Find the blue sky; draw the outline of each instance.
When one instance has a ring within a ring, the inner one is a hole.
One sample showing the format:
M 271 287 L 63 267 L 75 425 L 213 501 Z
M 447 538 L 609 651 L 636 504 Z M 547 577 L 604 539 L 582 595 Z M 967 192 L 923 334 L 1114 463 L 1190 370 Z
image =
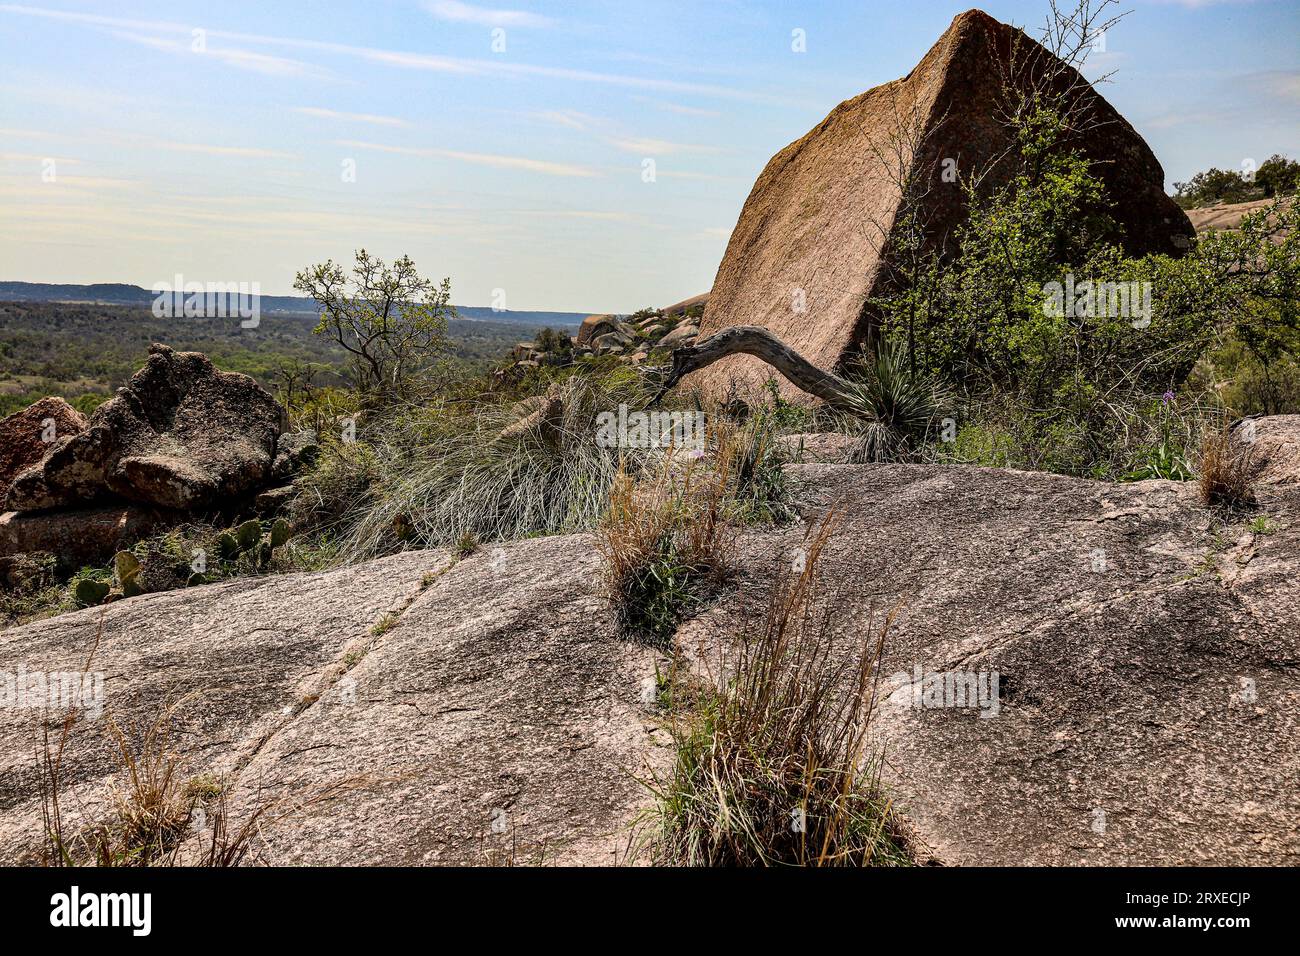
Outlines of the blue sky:
M 61 3 L 0 6 L 0 279 L 55 282 L 127 281 L 148 287 L 180 272 L 189 281 L 259 281 L 265 294 L 289 294 L 295 269 L 328 257 L 347 260 L 359 245 L 387 259 L 408 252 L 427 275 L 452 277 L 453 300 L 470 306 L 504 301 L 506 308 L 625 312 L 707 291 L 752 181 L 772 155 L 821 120 L 839 101 L 909 71 L 966 4 L 921 0 L 795 2 L 784 0 L 653 0 L 586 2 L 420 0 Z M 1149 141 L 1172 183 L 1208 166 L 1232 167 L 1279 152 L 1300 158 L 1300 2 L 1286 0 L 1128 0 L 1132 13 L 1110 34 L 1094 71 L 1118 71 L 1103 92 Z M 1036 32 L 1047 3 L 991 0 L 983 10 Z M 806 53 L 791 50 L 794 29 L 806 32 Z M 656 180 L 643 182 L 644 160 L 655 160 Z

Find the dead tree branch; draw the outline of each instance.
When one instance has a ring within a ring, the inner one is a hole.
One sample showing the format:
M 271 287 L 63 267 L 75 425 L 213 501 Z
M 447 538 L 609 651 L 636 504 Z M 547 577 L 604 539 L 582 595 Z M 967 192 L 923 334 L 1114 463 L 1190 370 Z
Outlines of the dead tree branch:
M 673 351 L 671 370 L 651 404 L 655 404 L 686 375 L 706 367 L 730 355 L 747 354 L 757 357 L 775 369 L 798 388 L 834 407 L 844 408 L 849 402 L 849 385 L 845 380 L 834 374 L 818 368 L 766 329 L 752 326 L 735 326 L 719 332 L 696 345 L 677 348 Z

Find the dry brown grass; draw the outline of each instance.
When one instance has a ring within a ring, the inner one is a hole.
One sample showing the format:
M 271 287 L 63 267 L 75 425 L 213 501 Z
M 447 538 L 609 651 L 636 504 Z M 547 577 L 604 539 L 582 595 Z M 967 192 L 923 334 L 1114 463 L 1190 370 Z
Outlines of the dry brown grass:
M 817 564 L 833 524 L 829 517 L 808 544 L 803 571 L 785 570 L 778 579 L 761 624 L 741 636 L 732 678 L 725 690 L 705 692 L 673 727 L 677 756 L 670 779 L 648 781 L 657 799 L 652 836 L 646 841 L 656 862 L 672 865 L 713 866 L 751 865 L 848 866 L 906 864 L 908 857 L 879 784 L 878 763 L 869 756 L 868 732 L 874 709 L 877 665 L 890 620 L 848 647 L 836 628 L 839 603 L 817 588 Z
M 44 866 L 146 867 L 151 866 L 229 867 L 245 863 L 253 849 L 253 838 L 277 804 L 264 803 L 254 808 L 240 826 L 232 826 L 224 786 L 213 778 L 187 775 L 183 758 L 168 742 L 175 707 L 168 709 L 139 735 L 138 743 L 110 716 L 105 729 L 119 770 L 118 781 L 109 794 L 110 811 L 94 824 L 70 829 L 64 815 L 65 787 L 62 774 L 64 756 L 78 718 L 74 712 L 65 716 L 57 744 L 47 739 L 42 761 L 43 812 L 46 838 Z
M 255 840 L 262 831 L 304 808 L 330 800 L 356 784 L 360 778 L 350 778 L 319 790 L 306 799 L 276 798 L 255 803 L 237 825 L 232 819 L 227 799 L 228 784 L 210 775 L 190 775 L 185 758 L 170 743 L 171 726 L 183 700 L 167 708 L 140 733 L 131 733 L 107 715 L 105 735 L 118 770 L 116 782 L 108 794 L 109 811 L 91 824 L 70 825 L 65 805 L 69 797 L 64 771 L 70 742 L 85 718 L 74 708 L 63 716 L 56 739 L 51 739 L 49 723 L 44 723 L 43 747 L 38 756 L 45 841 L 38 863 L 45 866 L 143 867 L 158 866 L 230 867 L 256 861 Z M 102 637 L 103 619 L 83 671 L 90 672 Z
M 622 471 L 614 482 L 608 511 L 598 527 L 598 547 L 602 556 L 605 587 L 622 628 L 661 643 L 671 638 L 677 624 L 709 587 L 721 580 L 730 564 L 734 538 L 725 518 L 735 477 L 737 445 L 727 434 L 716 432 L 711 456 L 692 459 L 680 453 L 667 454 L 656 469 L 638 482 Z
M 1254 465 L 1251 445 L 1234 438 L 1230 426 L 1225 422 L 1222 428 L 1206 433 L 1201 442 L 1198 465 L 1199 492 L 1202 502 L 1210 506 L 1231 509 L 1246 509 L 1256 504 L 1252 484 Z

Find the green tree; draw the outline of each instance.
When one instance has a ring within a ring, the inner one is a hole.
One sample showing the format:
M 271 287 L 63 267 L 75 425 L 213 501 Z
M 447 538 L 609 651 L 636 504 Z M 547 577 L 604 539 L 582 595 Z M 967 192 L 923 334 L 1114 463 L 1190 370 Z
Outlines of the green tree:
M 1185 208 L 1197 208 L 1217 202 L 1236 203 L 1258 198 L 1259 191 L 1238 172 L 1212 168 L 1196 174 L 1189 181 L 1175 184 L 1175 200 Z
M 1294 194 L 1300 186 L 1300 161 L 1289 160 L 1279 154 L 1275 154 L 1263 163 L 1256 172 L 1255 182 L 1263 191 L 1265 197 L 1285 196 Z
M 394 261 L 391 266 L 359 249 L 350 276 L 331 259 L 298 272 L 293 288 L 317 300 L 321 315 L 313 333 L 330 335 L 351 354 L 353 385 L 369 405 L 404 396 L 416 375 L 425 370 L 448 351 L 447 320 L 457 315 L 450 303 L 450 279 L 445 277 L 439 285 L 421 277 L 409 255 Z

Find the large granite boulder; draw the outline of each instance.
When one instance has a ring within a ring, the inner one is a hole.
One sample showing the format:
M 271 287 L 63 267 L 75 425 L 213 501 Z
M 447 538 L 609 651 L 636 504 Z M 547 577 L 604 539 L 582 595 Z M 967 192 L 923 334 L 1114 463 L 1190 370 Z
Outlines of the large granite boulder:
M 0 501 L 2 501 L 13 478 L 42 459 L 58 439 L 79 434 L 87 428 L 87 418 L 61 398 L 49 397 L 35 402 L 27 408 L 0 420 Z
M 590 315 L 582 321 L 575 339 L 575 345 L 580 347 L 589 345 L 600 335 L 615 330 L 619 324 L 618 320 L 614 315 L 608 314 Z
M 764 326 L 820 368 L 832 369 L 856 350 L 872 328 L 865 301 L 890 290 L 892 234 L 903 197 L 900 183 L 913 176 L 920 184 L 919 212 L 932 251 L 951 252 L 947 239 L 968 213 L 962 178 L 943 175 L 950 168 L 962 174 L 984 168 L 1011 145 L 1007 128 L 997 119 L 1005 80 L 1028 84 L 1051 54 L 1016 29 L 974 10 L 961 14 L 910 74 L 841 103 L 816 128 L 772 158 L 754 185 L 730 239 L 699 328 L 702 340 L 729 326 Z M 1181 252 L 1195 233 L 1185 213 L 1164 192 L 1164 171 L 1137 131 L 1069 67 L 1081 123 L 1090 128 L 1074 145 L 1094 162 L 1094 172 L 1104 181 L 1123 235 L 1116 236 L 1131 254 Z M 760 389 L 773 372 L 756 357 L 729 356 L 686 379 L 717 396 Z M 900 132 L 900 116 L 904 125 L 919 117 L 923 143 L 901 171 L 891 154 Z M 987 187 L 1005 180 L 1011 165 L 1002 162 L 984 179 Z M 785 383 L 784 393 L 801 402 L 809 398 Z M 1011 67 L 1013 46 L 1024 69 Z
M 8 510 L 23 511 L 72 506 L 111 496 L 177 510 L 202 508 L 261 487 L 269 477 L 284 414 L 275 399 L 247 375 L 218 371 L 204 354 L 194 352 L 178 353 L 165 345 L 153 345 L 146 365 L 110 400 L 94 411 L 84 432 L 57 441 L 43 460 L 14 477 L 5 504 Z

